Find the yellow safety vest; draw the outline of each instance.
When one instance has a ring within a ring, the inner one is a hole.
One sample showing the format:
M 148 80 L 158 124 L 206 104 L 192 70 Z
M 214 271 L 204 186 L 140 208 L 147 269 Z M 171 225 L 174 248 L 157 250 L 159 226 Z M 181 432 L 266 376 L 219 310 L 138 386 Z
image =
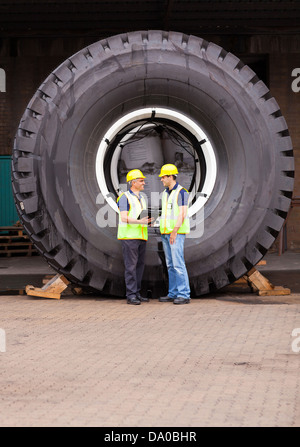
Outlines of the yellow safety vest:
M 178 187 L 169 194 L 166 190 L 163 192 L 162 199 L 162 212 L 160 220 L 160 230 L 161 234 L 170 234 L 173 230 L 176 224 L 180 211 L 178 204 L 178 197 L 180 192 L 183 187 L 178 184 Z M 188 215 L 187 215 L 178 231 L 178 234 L 186 234 L 190 232 L 190 225 Z
M 117 234 L 118 239 L 135 239 L 148 240 L 148 229 L 147 225 L 137 224 L 129 224 L 121 221 L 121 213 L 119 209 L 119 215 L 118 236 Z M 136 219 L 140 216 L 141 211 L 147 209 L 147 205 L 145 200 L 142 195 L 140 200 L 136 195 L 131 193 L 128 191 L 121 194 L 117 200 L 117 203 L 123 194 L 125 194 L 128 200 L 129 204 L 129 209 L 128 216 Z

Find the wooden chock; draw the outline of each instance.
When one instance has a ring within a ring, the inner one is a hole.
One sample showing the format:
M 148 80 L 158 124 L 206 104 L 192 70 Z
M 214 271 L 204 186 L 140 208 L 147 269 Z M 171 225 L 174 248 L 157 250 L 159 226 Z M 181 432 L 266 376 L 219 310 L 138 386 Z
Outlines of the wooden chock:
M 67 288 L 70 283 L 62 274 L 57 274 L 51 279 L 41 288 L 37 288 L 31 285 L 27 285 L 25 289 L 27 295 L 39 297 L 49 298 L 56 299 L 60 299 L 63 291 Z
M 260 296 L 265 296 L 286 295 L 290 295 L 291 292 L 290 289 L 279 286 L 275 286 L 257 270 L 254 266 L 243 278 L 246 280 L 251 289 L 255 292 Z

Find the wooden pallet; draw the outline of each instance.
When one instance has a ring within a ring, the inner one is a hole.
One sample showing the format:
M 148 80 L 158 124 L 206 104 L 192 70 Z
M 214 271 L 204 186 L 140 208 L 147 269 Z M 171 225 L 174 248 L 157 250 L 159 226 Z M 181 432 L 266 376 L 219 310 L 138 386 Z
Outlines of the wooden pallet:
M 39 297 L 56 299 L 60 299 L 63 291 L 67 288 L 70 283 L 63 275 L 57 274 L 46 282 L 46 284 L 41 288 L 37 288 L 31 285 L 27 285 L 25 289 L 27 295 L 32 296 Z
M 28 236 L 21 225 L 16 225 L 12 226 L 4 226 L 0 227 L 0 256 L 4 256 L 9 257 L 15 254 L 19 255 L 20 254 L 28 256 L 31 256 L 37 252 Z
M 291 291 L 289 288 L 285 288 L 281 286 L 275 286 L 264 276 L 254 267 L 244 276 L 244 279 L 248 284 L 251 290 L 255 293 L 260 296 L 273 296 L 286 295 L 290 295 Z
M 272 296 L 291 295 L 291 289 L 280 286 L 275 286 L 263 275 L 254 267 L 249 271 L 249 272 L 238 280 L 233 283 L 232 286 L 245 286 L 249 287 L 251 292 L 256 294 L 260 296 Z M 263 265 L 262 263 L 258 264 Z

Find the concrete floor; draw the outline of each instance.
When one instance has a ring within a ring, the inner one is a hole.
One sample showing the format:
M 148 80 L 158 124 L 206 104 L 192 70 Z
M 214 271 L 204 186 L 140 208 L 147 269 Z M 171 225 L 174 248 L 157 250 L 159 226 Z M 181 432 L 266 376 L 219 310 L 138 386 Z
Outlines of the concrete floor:
M 300 427 L 300 294 L 295 291 L 298 286 L 300 254 L 286 253 L 280 257 L 274 254 L 267 255 L 267 265 L 259 267 L 268 277 L 272 274 L 278 283 L 292 288 L 291 296 L 258 297 L 246 287 L 234 287 L 201 299 L 193 299 L 190 305 L 178 306 L 153 300 L 140 306 L 130 306 L 122 299 L 92 297 L 75 297 L 69 291 L 59 300 L 44 299 L 9 293 L 0 296 L 0 358 L 1 364 L 0 427 L 74 426 L 129 427 L 264 427 Z M 24 258 L 20 260 L 0 259 L 0 279 L 4 285 L 4 276 L 23 276 L 19 273 L 48 275 L 50 269 L 39 260 Z M 283 275 L 287 284 L 281 284 L 279 273 Z

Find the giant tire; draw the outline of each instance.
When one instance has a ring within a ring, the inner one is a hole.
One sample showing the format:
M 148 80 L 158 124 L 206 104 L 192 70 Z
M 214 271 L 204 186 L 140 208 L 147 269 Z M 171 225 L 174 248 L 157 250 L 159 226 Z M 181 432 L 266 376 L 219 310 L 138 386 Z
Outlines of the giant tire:
M 187 116 L 203 129 L 212 142 L 217 166 L 217 173 L 213 189 L 204 207 L 204 233 L 199 237 L 186 240 L 185 255 L 193 296 L 199 296 L 221 288 L 242 276 L 263 257 L 274 241 L 284 223 L 290 204 L 293 187 L 294 165 L 291 141 L 285 121 L 276 102 L 263 82 L 259 80 L 253 71 L 236 57 L 214 44 L 196 37 L 173 32 L 147 31 L 118 35 L 96 43 L 75 54 L 59 66 L 42 84 L 30 102 L 22 118 L 16 135 L 13 153 L 12 174 L 14 197 L 22 224 L 39 251 L 52 267 L 75 283 L 93 288 L 106 294 L 124 296 L 123 264 L 120 244 L 116 238 L 116 228 L 99 228 L 95 219 L 102 199 L 95 170 L 98 147 L 111 125 L 137 109 L 160 107 Z M 151 235 L 148 245 L 143 288 L 152 290 L 153 297 L 165 292 L 166 276 L 158 236 Z

